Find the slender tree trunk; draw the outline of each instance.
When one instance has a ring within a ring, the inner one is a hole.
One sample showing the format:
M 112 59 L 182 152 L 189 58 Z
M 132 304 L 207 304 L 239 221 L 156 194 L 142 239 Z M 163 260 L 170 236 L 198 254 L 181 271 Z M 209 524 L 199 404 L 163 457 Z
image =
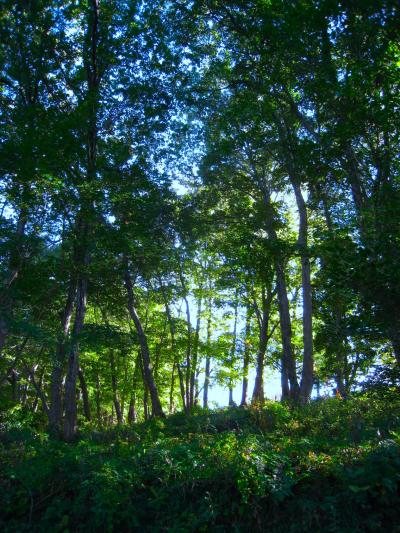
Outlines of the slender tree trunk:
M 283 351 L 282 356 L 282 399 L 289 399 L 287 398 L 298 399 L 299 387 L 296 372 L 296 367 L 292 344 L 292 333 L 291 322 L 284 269 L 280 260 L 276 260 L 275 264 L 278 304 L 279 312 L 282 346 Z
M 207 341 L 206 339 L 207 347 L 205 367 L 205 376 L 203 392 L 203 407 L 208 409 L 208 398 L 210 379 L 211 355 L 210 356 L 211 342 L 211 324 L 212 320 L 211 309 L 211 300 L 209 297 L 207 308 L 208 306 L 207 329 Z
M 66 353 L 66 339 L 68 335 L 72 318 L 76 293 L 76 283 L 74 279 L 71 279 L 68 291 L 67 297 L 61 321 L 61 330 L 56 349 L 51 376 L 50 391 L 49 431 L 54 436 L 59 436 L 61 431 L 62 423 L 62 385 Z
M 117 423 L 122 425 L 123 421 L 123 414 L 122 412 L 118 394 L 118 388 L 116 368 L 114 353 L 115 352 L 111 349 L 109 352 L 110 368 L 111 372 L 111 376 L 113 396 L 113 401 L 117 418 Z
M 292 344 L 292 331 L 290 313 L 284 266 L 284 260 L 279 251 L 274 260 L 274 265 L 276 276 L 276 283 L 282 345 L 281 372 L 282 396 L 283 400 L 290 398 L 297 399 L 299 394 L 299 388 L 296 371 L 296 364 Z M 270 197 L 268 193 L 264 190 L 264 203 L 266 210 L 266 228 L 269 238 L 274 242 L 278 243 L 278 237 L 274 225 L 274 210 L 271 204 Z
M 49 407 L 47 401 L 46 396 L 43 390 L 36 380 L 34 371 L 36 370 L 32 370 L 22 359 L 24 373 L 27 379 L 30 380 L 37 394 L 41 401 L 43 410 L 46 416 L 49 417 Z
M 165 308 L 169 326 L 171 339 L 171 348 L 174 355 L 174 363 L 173 363 L 176 367 L 178 373 L 179 383 L 183 409 L 188 413 L 188 407 L 186 403 L 186 399 L 185 384 L 184 378 L 181 366 L 179 362 L 179 353 L 178 355 L 175 339 L 175 327 L 173 318 L 170 309 L 167 296 L 165 291 L 166 290 L 160 279 L 160 285 L 164 301 Z
M 208 397 L 209 391 L 210 377 L 211 357 L 207 354 L 206 358 L 205 371 L 205 376 L 203 394 L 203 406 L 204 408 L 208 408 Z
M 65 413 L 63 431 L 63 436 L 66 441 L 72 441 L 77 432 L 77 413 L 76 390 L 76 384 L 79 366 L 79 336 L 82 330 L 86 313 L 87 297 L 87 281 L 83 276 L 78 283 L 76 312 L 72 336 L 71 349 L 69 355 L 67 372 L 65 384 Z M 87 264 L 86 258 L 83 265 Z
M 193 349 L 191 366 L 190 375 L 190 383 L 189 402 L 190 408 L 194 408 L 195 392 L 196 373 L 197 369 L 198 359 L 199 337 L 200 333 L 201 317 L 202 303 L 202 299 L 200 296 L 197 302 L 197 313 L 196 326 L 193 345 Z
M 78 370 L 78 376 L 82 395 L 83 405 L 83 410 L 85 418 L 89 421 L 91 421 L 91 414 L 89 397 L 87 385 L 85 377 L 82 369 L 80 367 Z
M 174 362 L 173 364 L 171 376 L 171 381 L 169 399 L 169 407 L 168 411 L 170 415 L 173 412 L 174 408 L 174 397 L 175 389 L 176 371 L 176 363 Z
M 143 406 L 144 418 L 146 422 L 149 418 L 148 399 L 148 389 L 146 385 L 147 384 L 144 384 L 143 399 Z
M 313 354 L 312 323 L 312 299 L 311 270 L 307 244 L 308 224 L 307 210 L 299 182 L 293 176 L 291 179 L 296 199 L 300 221 L 299 226 L 298 245 L 300 250 L 301 260 L 302 287 L 303 305 L 303 358 L 302 375 L 300 387 L 300 398 L 302 402 L 306 402 L 310 400 L 313 384 L 314 365 Z
M 36 395 L 32 405 L 32 410 L 34 413 L 38 411 L 37 410 L 39 404 L 39 400 L 40 398 L 37 392 L 36 391 Z M 43 368 L 42 370 L 39 377 L 38 387 L 42 390 L 43 390 L 43 383 L 44 379 L 45 371 Z
M 240 405 L 243 406 L 247 405 L 248 381 L 248 377 L 250 357 L 250 341 L 251 327 L 250 306 L 247 304 L 246 315 L 245 336 L 245 340 L 243 360 L 243 369 L 242 392 L 242 396 Z
M 234 315 L 233 334 L 231 350 L 230 357 L 230 361 L 231 371 L 232 371 L 235 359 L 237 339 L 237 333 L 238 311 L 238 291 L 236 290 L 234 306 Z M 234 406 L 233 395 L 233 387 L 232 378 L 230 378 L 229 383 L 229 401 L 228 406 Z
M 128 267 L 127 260 L 125 260 L 126 264 L 125 279 L 125 285 L 128 297 L 128 310 L 133 321 L 138 335 L 141 352 L 143 367 L 143 374 L 146 385 L 149 391 L 152 405 L 152 415 L 158 417 L 163 417 L 164 415 L 161 405 L 157 387 L 153 375 L 147 338 L 136 310 L 132 282 Z
M 263 377 L 264 371 L 264 364 L 265 356 L 268 340 L 268 329 L 270 313 L 270 307 L 272 299 L 272 291 L 269 289 L 267 296 L 264 286 L 262 292 L 262 314 L 260 323 L 259 340 L 259 345 L 257 357 L 257 363 L 255 383 L 252 399 L 253 403 L 264 404 L 264 381 Z
M 190 386 L 191 364 L 192 340 L 192 330 L 190 312 L 190 308 L 188 300 L 185 296 L 184 298 L 186 310 L 187 332 L 186 362 L 185 377 L 185 402 L 186 408 L 189 413 L 190 410 Z
M 137 396 L 136 392 L 138 383 L 139 375 L 141 371 L 141 354 L 139 349 L 136 361 L 132 381 L 132 389 L 133 389 L 131 394 L 129 407 L 128 414 L 128 422 L 131 423 L 135 422 L 137 418 L 136 404 Z
M 97 371 L 96 376 L 96 391 L 95 395 L 96 405 L 96 416 L 98 424 L 100 427 L 102 425 L 101 412 L 101 390 L 99 373 Z

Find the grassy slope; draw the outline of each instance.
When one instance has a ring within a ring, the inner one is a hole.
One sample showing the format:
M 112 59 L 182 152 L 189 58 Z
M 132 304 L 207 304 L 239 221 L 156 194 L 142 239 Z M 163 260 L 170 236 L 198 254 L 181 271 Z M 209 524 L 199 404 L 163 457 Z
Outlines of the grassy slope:
M 211 412 L 200 411 L 189 418 L 179 414 L 161 420 L 98 432 L 87 429 L 75 445 L 49 441 L 45 434 L 25 429 L 14 422 L 4 422 L 0 447 L 0 530 L 11 532 L 33 531 L 70 532 L 112 531 L 171 532 L 208 531 L 330 532 L 400 531 L 400 398 L 395 394 L 383 399 L 367 396 L 347 401 L 332 399 L 315 402 L 308 406 L 292 410 L 278 403 L 270 403 L 262 410 L 237 408 Z

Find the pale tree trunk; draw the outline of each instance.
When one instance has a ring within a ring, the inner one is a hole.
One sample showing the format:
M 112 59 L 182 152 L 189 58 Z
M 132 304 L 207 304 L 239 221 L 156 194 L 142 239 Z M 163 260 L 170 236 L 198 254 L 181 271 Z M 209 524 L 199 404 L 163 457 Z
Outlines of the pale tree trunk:
M 43 410 L 47 417 L 49 417 L 49 407 L 47 401 L 46 396 L 41 386 L 37 382 L 35 376 L 35 369 L 31 369 L 24 360 L 22 360 L 23 366 L 23 370 L 27 379 L 31 382 L 35 390 L 37 395 L 41 401 Z
M 193 345 L 193 349 L 191 366 L 190 375 L 190 381 L 189 385 L 190 387 L 189 398 L 189 402 L 190 408 L 194 408 L 195 395 L 196 373 L 197 370 L 198 356 L 199 340 L 201 321 L 202 299 L 200 295 L 197 302 L 197 313 L 196 326 Z
M 189 413 L 191 404 L 190 403 L 190 384 L 191 368 L 192 346 L 192 331 L 190 309 L 189 303 L 187 297 L 188 292 L 185 281 L 182 271 L 180 266 L 179 275 L 181 284 L 183 292 L 183 299 L 185 303 L 186 318 L 187 326 L 187 338 L 186 355 L 185 384 L 185 411 Z
M 208 409 L 208 397 L 210 381 L 211 361 L 210 348 L 211 350 L 211 325 L 212 321 L 211 306 L 211 300 L 209 297 L 207 308 L 208 306 L 207 329 L 207 337 L 206 342 L 207 350 L 206 354 L 205 371 L 205 375 L 203 391 L 203 407 Z
M 147 337 L 145 333 L 136 309 L 132 282 L 127 261 L 125 258 L 126 267 L 125 276 L 125 285 L 128 297 L 128 310 L 137 332 L 141 349 L 141 357 L 143 365 L 143 376 L 150 395 L 152 407 L 152 415 L 156 417 L 163 417 L 164 415 L 161 405 L 157 387 L 153 375 L 149 350 L 148 346 Z
M 175 391 L 176 369 L 176 363 L 174 362 L 173 364 L 171 376 L 171 381 L 169 399 L 169 406 L 168 411 L 170 415 L 174 410 L 174 395 Z
M 37 412 L 37 409 L 39 404 L 39 400 L 40 398 L 38 393 L 36 391 L 36 395 L 32 405 L 32 410 L 33 412 Z M 45 371 L 43 368 L 40 374 L 38 385 L 39 389 L 43 390 L 43 383 L 44 379 Z
M 307 210 L 299 182 L 293 176 L 291 179 L 296 199 L 300 221 L 299 225 L 298 244 L 300 250 L 301 260 L 302 287 L 303 307 L 303 358 L 302 375 L 300 387 L 300 398 L 302 402 L 306 402 L 310 400 L 313 384 L 314 365 L 313 354 L 312 323 L 312 299 L 311 270 L 307 244 L 308 224 Z
M 234 320 L 232 338 L 232 343 L 231 348 L 230 359 L 231 371 L 234 364 L 236 351 L 237 335 L 238 310 L 238 291 L 236 290 L 234 305 Z M 233 387 L 232 378 L 230 378 L 229 383 L 229 395 L 228 406 L 234 406 L 233 395 Z
M 248 381 L 248 377 L 250 357 L 250 343 L 251 325 L 250 306 L 248 303 L 246 310 L 245 340 L 243 359 L 243 369 L 242 392 L 242 396 L 240 405 L 243 406 L 247 405 Z
M 131 423 L 135 422 L 137 418 L 136 404 L 137 394 L 136 392 L 138 383 L 139 375 L 140 370 L 141 372 L 141 355 L 139 350 L 136 360 L 135 367 L 133 374 L 132 381 L 132 392 L 130 398 L 129 408 L 128 413 L 128 422 Z

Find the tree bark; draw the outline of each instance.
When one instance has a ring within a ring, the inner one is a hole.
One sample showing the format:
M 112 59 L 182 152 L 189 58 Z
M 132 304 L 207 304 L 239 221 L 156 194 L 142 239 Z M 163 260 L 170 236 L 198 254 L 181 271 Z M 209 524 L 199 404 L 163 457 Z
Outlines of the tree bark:
M 250 345 L 251 323 L 250 310 L 250 306 L 248 303 L 246 311 L 245 339 L 244 351 L 243 360 L 243 371 L 242 390 L 242 394 L 241 401 L 240 405 L 243 406 L 247 405 L 248 380 L 248 376 L 250 357 Z
M 211 324 L 212 320 L 211 309 L 211 300 L 209 297 L 207 308 L 208 306 L 207 329 L 207 337 L 206 342 L 207 350 L 206 354 L 205 371 L 205 375 L 203 391 L 203 408 L 208 408 L 208 398 L 210 379 L 211 355 L 210 357 L 211 341 Z
M 196 371 L 197 371 L 198 357 L 199 337 L 200 333 L 201 317 L 202 299 L 200 295 L 197 302 L 197 313 L 196 326 L 193 345 L 193 349 L 191 365 L 190 372 L 190 383 L 189 402 L 190 408 L 194 408 L 195 393 Z
M 282 399 L 298 399 L 299 387 L 296 372 L 296 365 L 292 345 L 292 333 L 291 322 L 287 292 L 285 274 L 281 261 L 278 258 L 275 262 L 278 304 L 279 312 L 281 335 L 283 352 L 282 357 Z
M 50 433 L 56 437 L 60 435 L 62 424 L 62 384 L 66 353 L 66 339 L 68 335 L 72 318 L 76 293 L 76 283 L 74 279 L 71 279 L 68 291 L 67 298 L 61 320 L 61 330 L 56 349 L 51 376 L 50 391 L 49 429 Z
M 274 266 L 276 277 L 277 296 L 279 313 L 282 344 L 281 373 L 282 397 L 283 400 L 291 398 L 297 400 L 299 393 L 299 388 L 296 371 L 296 364 L 292 344 L 292 331 L 290 313 L 284 266 L 284 258 L 279 250 L 274 259 Z M 268 191 L 264 191 L 264 203 L 266 210 L 266 228 L 269 238 L 274 242 L 278 243 L 279 241 L 274 225 L 274 211 Z
M 117 418 L 117 423 L 122 425 L 123 421 L 123 414 L 122 412 L 118 394 L 118 384 L 117 379 L 115 359 L 114 355 L 114 351 L 111 349 L 109 352 L 110 367 L 111 373 L 111 377 L 113 396 L 113 401 Z
M 128 414 L 128 423 L 134 423 L 136 420 L 136 395 L 134 391 L 131 396 L 129 405 Z
M 101 390 L 99 373 L 97 371 L 96 376 L 96 390 L 95 394 L 96 408 L 96 416 L 98 425 L 100 426 L 102 425 L 101 410 Z
M 129 270 L 127 259 L 125 259 L 126 266 L 125 273 L 125 285 L 128 297 L 128 310 L 133 321 L 138 335 L 141 352 L 143 367 L 143 374 L 145 382 L 150 394 L 152 409 L 152 415 L 156 417 L 161 417 L 165 416 L 162 409 L 157 387 L 153 375 L 150 356 L 147 339 L 135 306 L 135 302 L 132 282 Z
M 234 320 L 232 337 L 232 341 L 230 357 L 230 366 L 231 366 L 230 370 L 232 371 L 235 359 L 237 339 L 237 333 L 238 311 L 238 305 L 239 307 L 238 298 L 238 291 L 237 289 L 235 294 L 234 309 Z M 234 406 L 233 395 L 233 388 L 232 377 L 229 380 L 229 395 L 228 406 Z
M 78 282 L 76 312 L 73 329 L 71 347 L 68 360 L 68 365 L 65 386 L 65 413 L 63 429 L 63 437 L 67 442 L 73 440 L 77 432 L 77 412 L 76 389 L 76 384 L 79 366 L 79 336 L 83 328 L 86 313 L 87 297 L 87 279 L 83 276 Z M 84 258 L 84 264 L 87 265 L 87 260 Z
M 78 376 L 82 395 L 83 405 L 83 410 L 85 418 L 89 421 L 91 421 L 91 414 L 89 397 L 87 385 L 84 374 L 81 368 L 79 368 L 78 371 Z
M 260 326 L 259 337 L 259 344 L 257 358 L 257 362 L 255 384 L 252 397 L 252 403 L 257 403 L 262 405 L 264 402 L 264 381 L 263 377 L 264 371 L 264 363 L 268 340 L 268 329 L 270 313 L 270 309 L 272 298 L 272 291 L 270 290 L 266 293 L 264 286 L 262 289 L 262 313 L 259 328 Z
M 300 219 L 298 239 L 298 246 L 300 250 L 301 262 L 302 285 L 303 307 L 303 356 L 302 375 L 300 387 L 300 398 L 302 402 L 307 402 L 310 400 L 313 384 L 314 365 L 313 354 L 312 323 L 312 299 L 311 270 L 308 252 L 307 238 L 308 234 L 308 223 L 307 210 L 299 182 L 292 176 L 291 180 L 295 195 Z

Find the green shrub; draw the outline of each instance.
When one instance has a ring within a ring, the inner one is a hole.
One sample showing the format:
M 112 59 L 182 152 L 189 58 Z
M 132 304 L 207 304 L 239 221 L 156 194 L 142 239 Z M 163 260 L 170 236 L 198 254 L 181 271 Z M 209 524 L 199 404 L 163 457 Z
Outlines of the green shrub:
M 191 416 L 176 414 L 164 420 L 152 420 L 142 424 L 112 428 L 102 431 L 86 430 L 74 446 L 54 441 L 24 425 L 10 424 L 4 428 L 0 448 L 1 467 L 0 530 L 7 532 L 51 532 L 177 531 L 269 531 L 273 532 L 334 531 L 341 532 L 396 531 L 399 517 L 400 447 L 399 400 L 385 402 L 369 395 L 349 400 L 332 399 L 315 401 L 303 407 L 268 403 L 263 409 L 237 408 L 209 411 L 199 410 Z

